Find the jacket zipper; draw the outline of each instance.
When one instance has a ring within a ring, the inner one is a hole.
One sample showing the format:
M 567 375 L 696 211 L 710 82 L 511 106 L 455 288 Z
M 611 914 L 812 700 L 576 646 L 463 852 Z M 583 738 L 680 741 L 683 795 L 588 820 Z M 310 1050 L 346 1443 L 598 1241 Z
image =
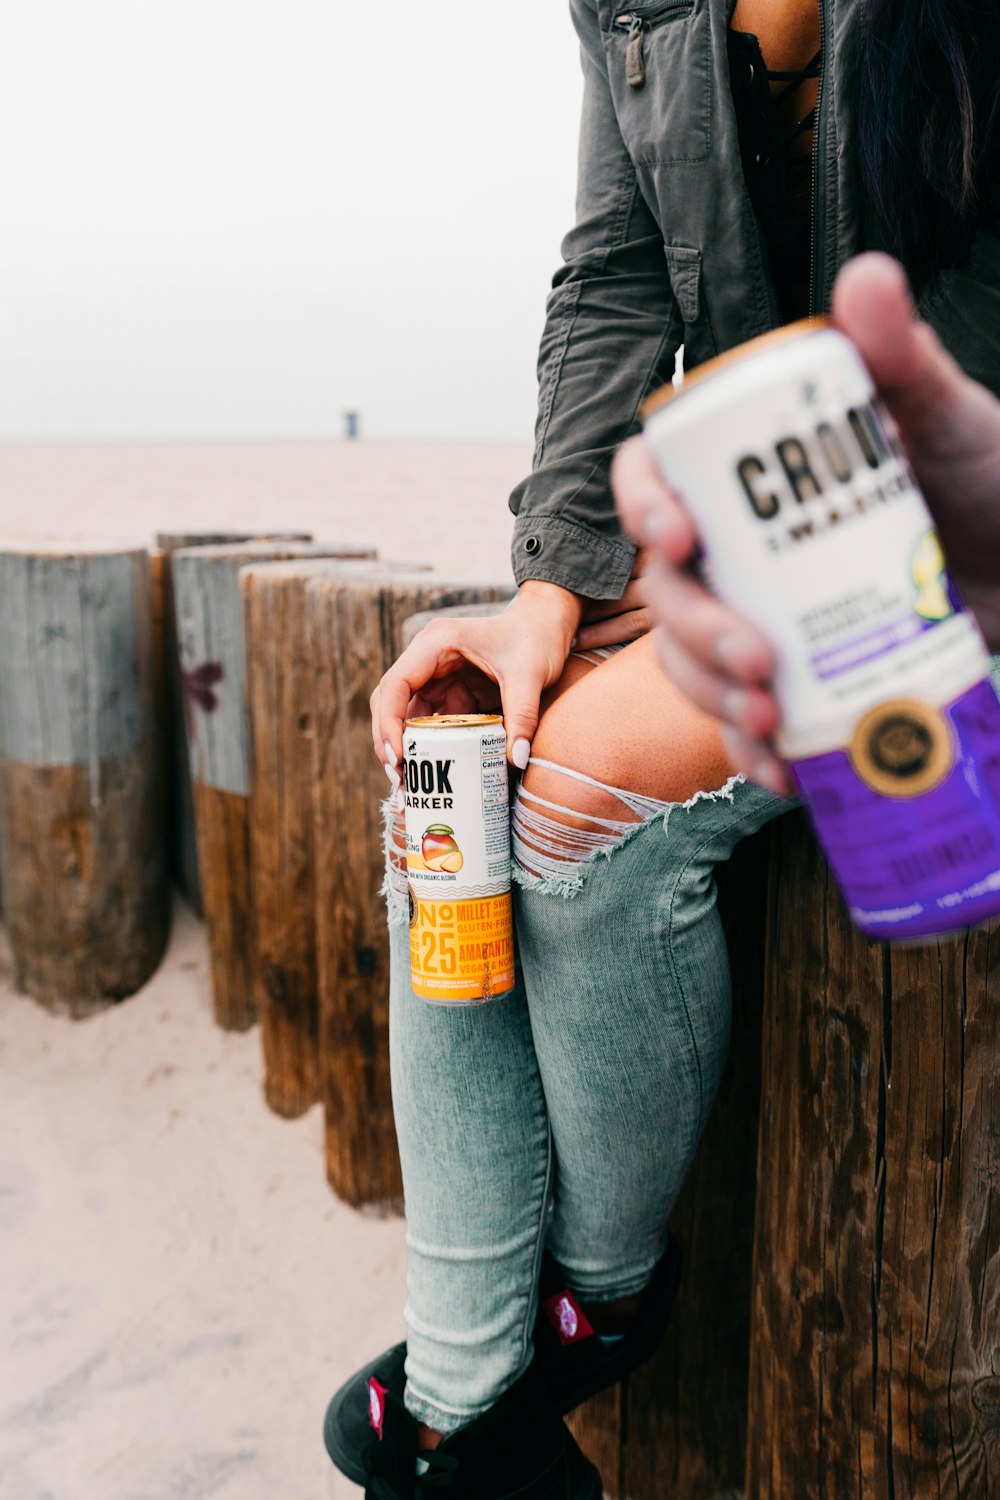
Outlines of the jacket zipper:
M 646 80 L 644 52 L 644 33 L 665 22 L 691 12 L 693 8 L 693 0 L 648 0 L 645 4 L 634 5 L 631 9 L 616 15 L 613 24 L 615 28 L 628 31 L 628 45 L 626 51 L 626 80 L 630 87 L 641 88 Z
M 809 310 L 812 315 L 820 311 L 819 302 L 821 259 L 823 252 L 823 236 L 820 232 L 820 210 L 824 200 L 820 193 L 820 168 L 824 164 L 821 155 L 821 138 L 825 133 L 825 106 L 827 92 L 826 83 L 828 68 L 826 33 L 826 10 L 827 0 L 819 0 L 820 52 L 821 66 L 813 142 L 813 159 L 812 206 L 810 236 L 810 271 Z

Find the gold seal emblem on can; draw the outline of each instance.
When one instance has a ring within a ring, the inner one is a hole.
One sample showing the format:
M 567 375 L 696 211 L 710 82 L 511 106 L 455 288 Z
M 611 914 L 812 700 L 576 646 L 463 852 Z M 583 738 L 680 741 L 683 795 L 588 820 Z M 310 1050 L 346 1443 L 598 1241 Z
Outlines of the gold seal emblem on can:
M 869 787 L 883 795 L 895 798 L 915 797 L 930 791 L 944 780 L 954 765 L 953 739 L 943 712 L 917 699 L 891 699 L 876 706 L 858 721 L 848 747 L 849 758 L 858 775 Z
M 404 782 L 407 868 L 410 912 L 411 984 L 415 995 L 438 1003 L 484 1001 L 507 993 L 514 987 L 514 953 L 510 882 L 509 815 L 505 732 L 499 715 L 435 715 L 407 720 L 404 729 Z

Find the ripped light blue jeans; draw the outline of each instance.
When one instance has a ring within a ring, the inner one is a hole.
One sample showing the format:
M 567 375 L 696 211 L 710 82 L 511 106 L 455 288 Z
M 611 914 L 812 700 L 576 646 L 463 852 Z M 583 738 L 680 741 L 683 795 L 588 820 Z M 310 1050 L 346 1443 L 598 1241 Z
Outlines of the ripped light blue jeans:
M 530 1363 L 541 1254 L 547 1248 L 585 1301 L 613 1300 L 642 1289 L 665 1247 L 667 1221 L 714 1099 L 728 1048 L 731 1011 L 728 961 L 717 905 L 713 866 L 789 803 L 739 778 L 686 804 L 666 804 L 612 789 L 622 802 L 622 820 L 581 820 L 568 848 L 566 824 L 550 820 L 557 808 L 519 794 L 512 819 L 519 969 L 514 991 L 489 1003 L 435 1005 L 414 996 L 410 987 L 405 885 L 390 831 L 387 889 L 392 943 L 391 1046 L 393 1100 L 404 1179 L 408 1244 L 406 1404 L 416 1419 L 450 1433 L 492 1405 Z

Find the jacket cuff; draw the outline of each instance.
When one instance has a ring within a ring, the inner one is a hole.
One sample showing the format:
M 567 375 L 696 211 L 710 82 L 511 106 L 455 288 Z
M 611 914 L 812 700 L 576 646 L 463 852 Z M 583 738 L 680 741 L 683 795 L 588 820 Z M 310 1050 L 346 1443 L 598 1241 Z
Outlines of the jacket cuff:
M 630 578 L 636 547 L 623 535 L 606 535 L 563 517 L 536 515 L 518 516 L 514 527 L 511 551 L 513 572 L 518 585 L 529 580 L 550 582 L 590 599 L 615 600 L 621 596 Z

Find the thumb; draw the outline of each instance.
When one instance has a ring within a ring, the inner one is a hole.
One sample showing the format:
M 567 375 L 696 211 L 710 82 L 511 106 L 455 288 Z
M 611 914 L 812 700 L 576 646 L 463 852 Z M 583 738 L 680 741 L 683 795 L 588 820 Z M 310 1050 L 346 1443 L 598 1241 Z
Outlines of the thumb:
M 510 763 L 522 771 L 527 766 L 532 742 L 538 723 L 541 694 L 545 684 L 544 673 L 540 668 L 524 667 L 514 677 L 500 676 L 499 683 L 507 745 L 507 758 Z
M 834 289 L 833 312 L 835 323 L 855 342 L 876 384 L 902 428 L 911 432 L 940 423 L 943 409 L 961 386 L 961 373 L 932 330 L 918 319 L 903 267 L 887 255 L 871 251 L 854 259 L 841 270 Z

